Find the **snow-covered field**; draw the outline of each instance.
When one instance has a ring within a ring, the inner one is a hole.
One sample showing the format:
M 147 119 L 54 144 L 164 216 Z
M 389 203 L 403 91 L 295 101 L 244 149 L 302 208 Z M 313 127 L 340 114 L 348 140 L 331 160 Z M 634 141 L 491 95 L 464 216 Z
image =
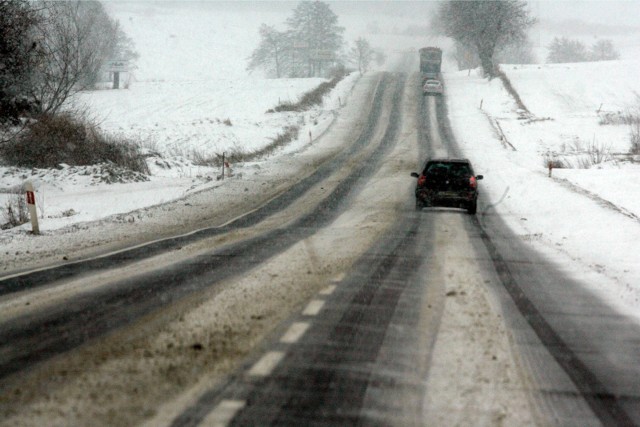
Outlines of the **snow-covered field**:
M 111 184 L 104 183 L 105 172 L 92 167 L 64 167 L 59 170 L 27 170 L 0 166 L 0 208 L 5 208 L 28 178 L 36 189 L 40 231 L 46 234 L 78 223 L 113 216 L 117 218 L 130 211 L 180 198 L 189 193 L 214 186 L 224 188 L 223 182 L 215 181 L 221 170 L 194 164 L 197 157 L 208 158 L 238 150 L 249 152 L 268 146 L 287 126 L 299 126 L 299 138 L 275 154 L 291 153 L 302 148 L 329 126 L 351 90 L 358 76 L 354 73 L 342 80 L 324 100 L 323 105 L 303 113 L 265 113 L 281 102 L 298 100 L 302 94 L 317 87 L 324 79 L 267 79 L 245 73 L 246 59 L 259 40 L 257 31 L 260 23 L 284 22 L 290 11 L 287 7 L 281 10 L 238 8 L 226 8 L 224 4 L 127 2 L 108 4 L 141 53 L 138 69 L 134 71 L 127 89 L 86 92 L 73 99 L 73 107 L 85 109 L 104 131 L 137 141 L 145 151 L 158 154 L 148 158 L 151 175 L 148 181 Z M 26 224 L 0 233 L 0 241 L 4 243 L 23 238 L 31 226 Z M 242 176 L 243 165 L 230 164 L 236 178 Z M 262 167 L 268 169 L 268 159 L 262 159 Z M 4 223 L 4 211 L 0 211 L 0 223 Z
M 293 155 L 329 126 L 347 100 L 358 77 L 355 73 L 343 80 L 321 106 L 304 114 L 264 113 L 280 101 L 291 100 L 320 83 L 319 79 L 268 80 L 246 72 L 246 59 L 258 42 L 257 29 L 261 23 L 281 25 L 294 5 L 254 10 L 228 8 L 215 1 L 202 8 L 193 3 L 112 2 L 109 7 L 139 48 L 141 57 L 128 89 L 84 93 L 75 101 L 87 106 L 105 130 L 139 140 L 144 147 L 160 155 L 149 159 L 152 172 L 149 181 L 106 185 L 100 178 L 101 171 L 65 167 L 50 172 L 0 167 L 0 207 L 5 207 L 12 191 L 29 178 L 36 186 L 41 230 L 50 236 L 71 232 L 77 224 L 109 217 L 115 220 L 133 210 L 177 199 L 197 190 L 213 187 L 223 200 L 226 182 L 215 180 L 220 171 L 193 164 L 194 153 L 210 156 L 239 149 L 250 150 L 264 147 L 288 125 L 300 125 L 299 139 L 273 155 Z M 626 154 L 630 147 L 628 126 L 619 124 L 599 125 L 605 114 L 637 108 L 640 82 L 637 78 L 639 62 L 628 56 L 616 62 L 502 67 L 533 116 L 524 119 L 498 80 L 489 82 L 476 74 L 445 69 L 444 75 L 450 118 L 460 147 L 486 178 L 482 183 L 486 203 L 481 209 L 495 209 L 522 239 L 544 252 L 568 272 L 584 280 L 620 306 L 640 313 L 640 186 L 640 165 Z M 391 64 L 396 52 L 432 43 L 428 38 L 365 33 L 374 21 L 384 28 L 394 17 L 369 17 L 365 19 L 350 16 L 342 23 L 349 41 L 362 34 L 370 38 L 373 45 L 385 47 Z M 576 165 L 588 155 L 589 148 L 603 151 L 607 160 L 588 169 L 554 169 L 550 179 L 544 162 L 550 157 Z M 28 225 L 0 231 L 3 253 L 24 251 L 29 245 Z M 243 172 L 256 164 L 231 165 L 235 180 L 242 180 Z M 279 173 L 269 166 L 269 158 L 256 161 L 263 175 Z M 414 16 L 415 23 L 424 24 L 423 16 Z M 500 141 L 500 130 L 508 141 Z

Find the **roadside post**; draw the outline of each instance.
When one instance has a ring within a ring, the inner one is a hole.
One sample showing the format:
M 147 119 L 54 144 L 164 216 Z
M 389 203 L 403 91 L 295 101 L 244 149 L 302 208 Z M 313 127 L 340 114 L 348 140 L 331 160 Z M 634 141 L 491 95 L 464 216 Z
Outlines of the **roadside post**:
M 37 212 L 35 202 L 35 195 L 32 183 L 30 182 L 26 182 L 24 187 L 26 192 L 26 196 L 28 209 L 32 227 L 32 232 L 35 236 L 39 234 L 39 228 L 37 216 Z

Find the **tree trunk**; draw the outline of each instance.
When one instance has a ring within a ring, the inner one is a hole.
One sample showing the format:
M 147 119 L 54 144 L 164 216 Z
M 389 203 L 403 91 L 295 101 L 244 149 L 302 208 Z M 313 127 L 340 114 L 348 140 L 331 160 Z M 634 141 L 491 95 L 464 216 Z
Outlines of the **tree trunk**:
M 278 79 L 281 78 L 281 70 L 280 61 L 279 52 L 276 48 L 275 55 L 275 60 L 276 72 L 276 76 Z
M 489 79 L 496 77 L 496 68 L 493 61 L 493 51 L 489 49 L 478 46 L 478 53 L 481 63 L 485 75 L 489 77 Z

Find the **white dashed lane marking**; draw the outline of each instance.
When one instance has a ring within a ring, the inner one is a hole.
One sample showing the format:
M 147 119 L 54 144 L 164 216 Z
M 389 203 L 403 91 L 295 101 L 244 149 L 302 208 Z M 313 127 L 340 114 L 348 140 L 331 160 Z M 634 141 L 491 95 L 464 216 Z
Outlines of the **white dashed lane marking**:
M 266 376 L 270 375 L 273 370 L 278 364 L 284 356 L 284 352 L 274 351 L 267 352 L 249 371 L 247 375 L 254 376 Z
M 323 300 L 312 300 L 307 306 L 302 313 L 303 315 L 310 316 L 314 316 L 318 314 L 323 307 L 325 303 Z
M 292 324 L 286 333 L 282 336 L 280 342 L 290 344 L 296 342 L 302 337 L 309 327 L 309 323 L 303 322 L 297 322 Z
M 335 285 L 332 285 L 328 286 L 319 292 L 320 295 L 331 295 L 335 290 L 337 286 Z
M 331 281 L 333 283 L 337 283 L 341 282 L 344 278 L 345 277 L 345 273 L 342 273 L 334 277 Z
M 202 427 L 226 427 L 238 412 L 245 406 L 245 402 L 240 400 L 222 400 L 209 414 L 199 425 Z
M 236 400 L 223 400 L 214 409 L 203 421 L 199 426 L 208 427 L 226 427 L 240 410 L 246 405 L 246 401 Z M 256 377 L 264 377 L 269 376 L 284 357 L 286 353 L 279 351 L 269 351 L 251 367 L 247 374 Z M 291 344 L 296 343 L 306 332 L 311 325 L 307 322 L 294 322 L 281 338 L 280 343 Z M 325 300 L 316 299 L 309 302 L 302 314 L 306 316 L 315 316 L 324 308 Z M 329 285 L 318 293 L 325 296 L 330 295 L 336 290 L 338 285 Z
M 222 400 L 208 415 L 200 424 L 201 427 L 225 427 L 232 421 L 236 414 L 246 406 L 246 402 L 241 400 Z M 263 355 L 263 357 L 254 364 L 248 372 L 248 376 L 261 377 L 265 377 L 271 374 L 275 368 L 285 356 L 285 353 L 280 351 L 270 351 Z M 280 339 L 280 343 L 289 344 L 296 343 L 306 332 L 311 325 L 307 322 L 294 322 Z M 325 304 L 324 300 L 317 299 L 309 302 L 302 314 L 306 316 L 315 316 L 321 311 Z M 336 289 L 338 285 L 332 284 L 320 291 L 319 294 L 325 296 L 331 295 Z M 342 278 L 338 277 L 331 282 L 336 283 Z

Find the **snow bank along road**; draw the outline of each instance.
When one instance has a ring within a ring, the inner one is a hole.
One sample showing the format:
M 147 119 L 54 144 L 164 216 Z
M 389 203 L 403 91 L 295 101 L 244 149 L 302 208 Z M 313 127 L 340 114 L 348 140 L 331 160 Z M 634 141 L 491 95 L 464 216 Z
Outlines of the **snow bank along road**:
M 427 155 L 458 155 L 441 100 L 420 96 L 418 75 L 397 73 L 367 76 L 358 84 L 346 109 L 312 150 L 298 154 L 299 172 L 261 192 L 248 188 L 230 212 L 211 209 L 208 228 L 87 260 L 0 278 L 0 425 L 310 425 L 376 424 L 383 425 L 630 425 L 640 420 L 640 373 L 637 364 L 639 328 L 546 264 L 544 259 L 522 247 L 483 200 L 476 218 L 461 211 L 437 209 L 415 212 L 410 172 L 417 170 Z

